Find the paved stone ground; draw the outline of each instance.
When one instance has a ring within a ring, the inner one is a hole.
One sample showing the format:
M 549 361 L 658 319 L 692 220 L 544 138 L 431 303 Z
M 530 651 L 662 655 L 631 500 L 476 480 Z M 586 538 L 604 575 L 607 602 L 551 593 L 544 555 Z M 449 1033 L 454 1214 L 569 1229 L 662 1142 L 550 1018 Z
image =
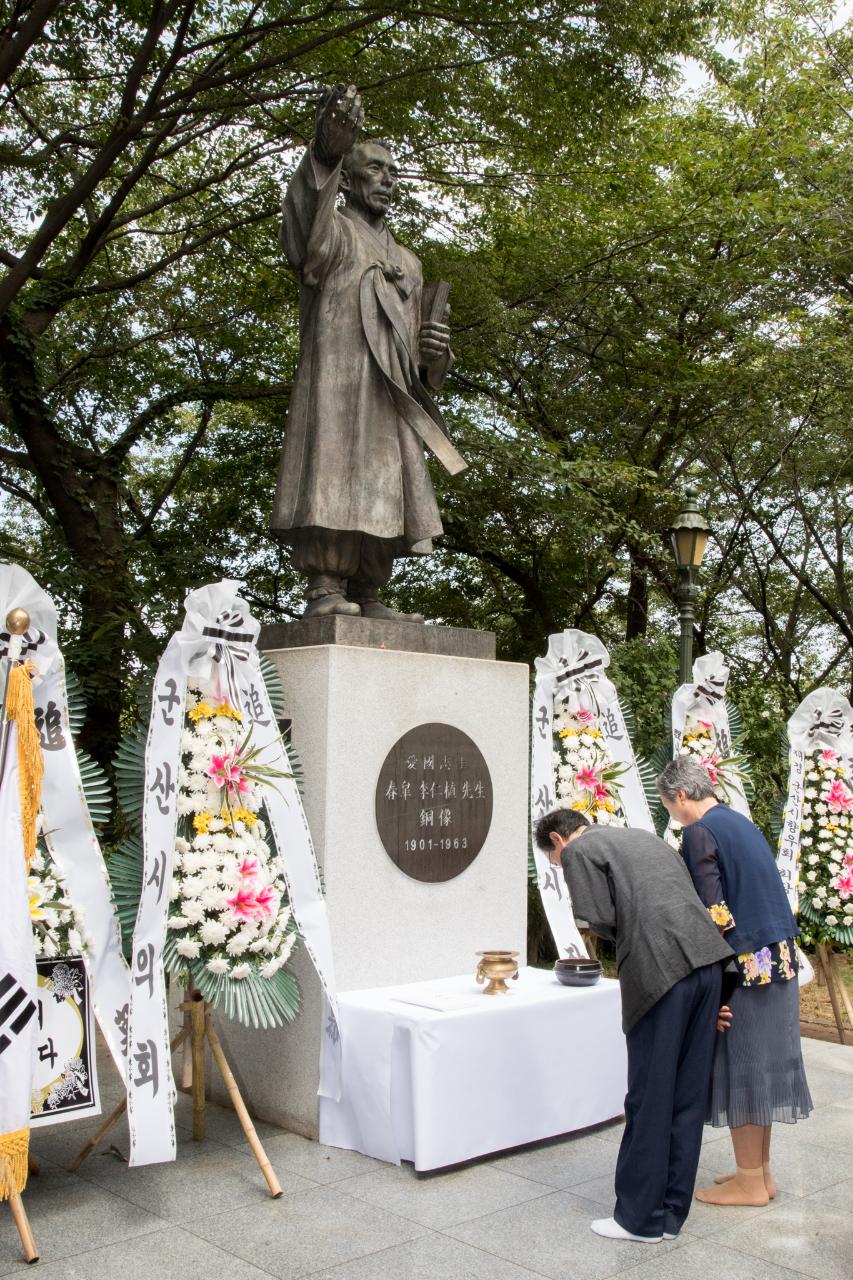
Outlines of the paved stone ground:
M 180 1149 L 176 1164 L 129 1171 L 116 1152 L 100 1151 L 73 1176 L 62 1168 L 89 1135 L 81 1123 L 36 1132 L 32 1147 L 42 1161 L 42 1175 L 31 1180 L 25 1199 L 42 1256 L 40 1280 L 259 1280 L 270 1276 L 290 1280 L 309 1275 L 327 1280 L 525 1280 L 535 1276 L 564 1280 L 601 1280 L 615 1276 L 649 1280 L 851 1280 L 853 1273 L 853 1048 L 807 1040 L 803 1043 L 816 1111 L 808 1122 L 774 1129 L 774 1169 L 781 1191 L 767 1209 L 724 1209 L 696 1204 L 679 1240 L 654 1246 L 602 1241 L 589 1231 L 589 1221 L 612 1210 L 612 1176 L 621 1127 L 618 1123 L 468 1165 L 445 1174 L 417 1176 L 410 1167 L 394 1168 L 350 1152 L 328 1149 L 267 1125 L 258 1128 L 285 1190 L 284 1198 L 272 1202 L 233 1113 L 211 1106 L 205 1143 L 192 1143 L 189 1099 L 179 1098 Z M 22 1273 L 18 1242 L 8 1209 L 0 1204 L 0 1277 Z M 730 1145 L 725 1132 L 706 1130 L 700 1181 L 731 1165 Z M 117 1095 L 116 1081 L 106 1080 L 105 1111 Z M 112 1142 L 126 1151 L 126 1129 L 116 1126 Z

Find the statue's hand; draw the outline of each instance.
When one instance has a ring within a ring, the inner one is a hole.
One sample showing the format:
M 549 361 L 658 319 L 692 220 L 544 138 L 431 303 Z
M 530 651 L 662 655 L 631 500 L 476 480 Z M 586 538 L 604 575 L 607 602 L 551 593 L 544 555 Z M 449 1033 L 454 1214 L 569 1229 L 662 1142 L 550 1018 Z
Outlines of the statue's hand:
M 320 162 L 333 168 L 353 146 L 364 118 L 360 95 L 354 85 L 339 84 L 327 90 L 317 109 L 315 125 L 314 154 Z
M 426 366 L 447 355 L 450 344 L 450 330 L 448 324 L 427 320 L 421 326 L 419 338 L 420 358 L 420 365 Z

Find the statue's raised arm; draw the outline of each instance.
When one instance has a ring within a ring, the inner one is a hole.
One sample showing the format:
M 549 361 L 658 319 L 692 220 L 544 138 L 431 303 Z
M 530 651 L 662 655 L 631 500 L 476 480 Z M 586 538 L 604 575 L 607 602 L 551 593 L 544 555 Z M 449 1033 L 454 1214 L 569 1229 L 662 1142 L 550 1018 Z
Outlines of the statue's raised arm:
M 424 453 L 425 445 L 453 475 L 467 465 L 453 446 L 427 387 L 439 388 L 452 361 L 446 305 L 422 315 L 423 272 L 415 254 L 395 241 L 385 221 L 399 182 L 399 168 L 387 142 L 359 138 L 364 115 L 356 86 L 339 85 L 325 92 L 317 108 L 315 136 L 290 181 L 284 198 L 281 242 L 289 264 L 300 279 L 301 353 L 290 405 L 272 522 L 273 530 L 290 545 L 294 566 L 308 576 L 306 616 L 339 613 L 422 622 L 421 615 L 400 615 L 379 602 L 379 590 L 389 580 L 395 557 L 429 552 L 442 527 Z

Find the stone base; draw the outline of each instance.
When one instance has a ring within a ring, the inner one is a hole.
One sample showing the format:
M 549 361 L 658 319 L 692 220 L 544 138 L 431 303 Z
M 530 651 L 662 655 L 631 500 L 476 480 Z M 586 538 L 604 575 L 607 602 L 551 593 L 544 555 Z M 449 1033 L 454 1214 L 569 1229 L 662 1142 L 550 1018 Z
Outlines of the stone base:
M 496 652 L 495 633 L 471 629 L 405 622 L 374 620 L 355 616 L 327 615 L 271 625 L 262 628 L 259 643 L 260 648 L 267 651 L 319 645 L 338 645 L 493 660 Z
M 338 989 L 344 991 L 474 973 L 478 949 L 512 948 L 526 955 L 528 714 L 528 669 L 525 665 L 390 649 L 336 645 L 298 645 L 269 652 L 282 678 L 293 741 L 305 774 L 304 802 L 325 886 Z M 384 850 L 376 825 L 375 796 L 378 777 L 387 754 L 400 737 L 415 726 L 434 722 L 451 724 L 472 738 L 485 758 L 495 793 L 492 822 L 481 852 L 461 874 L 448 881 L 428 883 L 405 876 Z M 302 992 L 302 1010 L 294 1026 L 258 1033 L 218 1019 L 223 1042 L 247 1104 L 254 1115 L 311 1137 L 318 1136 L 318 1073 L 321 1037 L 321 992 L 305 950 L 298 948 L 294 967 Z M 287 624 L 286 632 L 296 627 L 360 628 L 362 636 L 379 627 L 440 636 L 443 628 L 342 618 Z

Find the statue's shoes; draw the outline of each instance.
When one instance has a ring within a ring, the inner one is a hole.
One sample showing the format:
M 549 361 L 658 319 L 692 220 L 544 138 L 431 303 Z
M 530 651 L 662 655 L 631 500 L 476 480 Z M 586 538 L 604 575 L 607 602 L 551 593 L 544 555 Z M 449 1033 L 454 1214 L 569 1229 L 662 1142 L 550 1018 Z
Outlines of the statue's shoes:
M 361 600 L 358 606 L 363 617 L 378 620 L 403 622 L 423 624 L 425 620 L 423 615 L 419 613 L 408 613 L 396 611 L 376 600 Z
M 330 593 L 315 598 L 308 601 L 302 615 L 303 618 L 332 615 L 359 616 L 362 611 L 358 604 L 347 600 L 341 593 Z

